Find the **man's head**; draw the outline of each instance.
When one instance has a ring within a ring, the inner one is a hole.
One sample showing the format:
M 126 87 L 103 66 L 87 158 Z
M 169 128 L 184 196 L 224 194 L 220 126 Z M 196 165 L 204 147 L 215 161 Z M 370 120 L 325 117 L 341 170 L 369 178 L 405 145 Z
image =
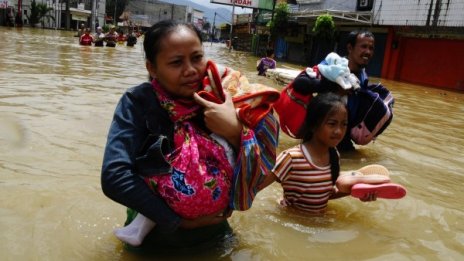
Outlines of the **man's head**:
M 374 37 L 372 33 L 368 31 L 353 31 L 348 35 L 347 49 L 348 53 L 349 67 L 351 72 L 356 74 L 360 72 L 364 68 L 368 65 L 369 61 L 372 59 L 374 52 Z

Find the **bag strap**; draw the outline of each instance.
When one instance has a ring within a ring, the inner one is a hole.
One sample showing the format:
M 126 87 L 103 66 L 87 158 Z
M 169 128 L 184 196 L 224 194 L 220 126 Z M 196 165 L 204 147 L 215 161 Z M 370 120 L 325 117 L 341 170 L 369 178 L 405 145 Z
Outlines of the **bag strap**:
M 331 167 L 331 174 L 332 182 L 335 186 L 335 183 L 339 175 L 340 169 L 339 160 L 339 156 L 335 148 L 329 148 L 329 156 Z
M 286 92 L 289 98 L 295 102 L 296 103 L 300 105 L 306 109 L 307 109 L 307 104 L 303 102 L 303 101 L 299 99 L 294 95 L 292 89 L 293 91 L 293 88 L 287 87 L 286 88 Z

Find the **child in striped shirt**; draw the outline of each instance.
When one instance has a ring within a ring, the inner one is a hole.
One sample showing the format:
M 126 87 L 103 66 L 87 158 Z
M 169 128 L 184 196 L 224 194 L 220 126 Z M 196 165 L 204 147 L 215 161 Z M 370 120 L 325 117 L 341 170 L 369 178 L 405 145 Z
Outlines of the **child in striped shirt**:
M 310 212 L 317 213 L 323 212 L 327 206 L 328 200 L 347 196 L 349 193 L 339 191 L 335 185 L 340 172 L 339 159 L 339 154 L 335 147 L 343 138 L 347 129 L 348 117 L 347 108 L 342 96 L 329 92 L 316 95 L 309 103 L 305 119 L 300 131 L 301 143 L 280 153 L 272 171 L 273 175 L 269 175 L 261 187 L 261 189 L 275 181 L 279 182 L 283 189 L 282 205 Z M 368 193 L 360 200 L 367 201 L 376 200 L 376 193 Z

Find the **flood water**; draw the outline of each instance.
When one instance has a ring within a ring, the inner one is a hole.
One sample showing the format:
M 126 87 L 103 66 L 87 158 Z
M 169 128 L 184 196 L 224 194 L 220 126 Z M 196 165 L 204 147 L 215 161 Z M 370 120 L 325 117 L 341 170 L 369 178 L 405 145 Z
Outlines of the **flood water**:
M 20 29 L 0 27 L 0 143 L 0 260 L 141 260 L 139 256 L 126 251 L 112 233 L 114 228 L 122 225 L 125 218 L 125 208 L 105 197 L 100 189 L 100 169 L 107 132 L 116 103 L 125 90 L 144 81 L 147 75 L 140 41 L 134 48 L 119 46 L 115 48 L 80 47 L 72 32 L 24 28 Z M 230 221 L 236 237 L 236 243 L 203 257 L 190 256 L 191 260 L 454 260 L 464 260 L 464 94 L 391 81 L 381 80 L 391 91 L 396 99 L 393 123 L 374 143 L 358 148 L 356 152 L 342 155 L 342 170 L 356 169 L 367 164 L 381 164 L 389 168 L 393 181 L 407 187 L 408 195 L 399 200 L 379 200 L 367 203 L 348 197 L 330 202 L 328 212 L 321 216 L 313 216 L 283 209 L 275 203 L 283 193 L 277 183 L 260 192 L 250 211 L 234 213 Z M 279 88 L 283 87 L 269 79 L 256 76 L 256 58 L 246 53 L 229 51 L 221 44 L 204 43 L 207 56 L 218 62 L 243 71 L 253 82 L 258 81 Z M 298 142 L 281 134 L 279 151 Z M 279 63 L 278 66 L 298 66 Z

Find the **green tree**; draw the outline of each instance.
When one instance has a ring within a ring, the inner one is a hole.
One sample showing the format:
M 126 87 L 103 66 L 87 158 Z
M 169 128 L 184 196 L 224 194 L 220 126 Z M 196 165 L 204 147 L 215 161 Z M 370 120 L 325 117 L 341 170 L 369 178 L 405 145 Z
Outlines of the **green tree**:
M 290 10 L 288 4 L 285 2 L 280 2 L 275 8 L 273 19 L 269 22 L 270 32 L 273 39 L 277 38 L 277 36 L 281 36 L 286 34 L 288 24 L 289 16 L 289 12 Z
M 211 28 L 211 24 L 209 22 L 205 22 L 202 27 L 202 30 L 208 33 L 209 33 L 209 32 Z
M 211 37 L 210 32 L 211 28 L 211 24 L 207 21 L 202 25 L 202 29 L 201 31 L 202 37 L 205 41 L 210 39 L 209 38 Z
M 325 14 L 317 17 L 315 24 L 312 30 L 315 33 L 316 47 L 317 45 L 315 61 L 317 62 L 325 58 L 327 54 L 331 52 L 332 50 L 335 31 L 335 24 L 331 15 Z
M 320 38 L 326 40 L 332 40 L 334 35 L 335 28 L 335 24 L 331 15 L 327 14 L 323 15 L 321 15 L 317 17 L 315 24 L 312 30 L 318 38 Z
M 53 8 L 47 6 L 46 4 L 42 3 L 38 3 L 34 0 L 31 3 L 30 13 L 27 17 L 31 26 L 33 27 L 40 22 L 42 23 L 42 27 L 44 26 L 44 22 L 43 19 L 46 18 L 49 20 L 51 19 L 55 22 L 55 18 L 48 12 L 53 11 Z

